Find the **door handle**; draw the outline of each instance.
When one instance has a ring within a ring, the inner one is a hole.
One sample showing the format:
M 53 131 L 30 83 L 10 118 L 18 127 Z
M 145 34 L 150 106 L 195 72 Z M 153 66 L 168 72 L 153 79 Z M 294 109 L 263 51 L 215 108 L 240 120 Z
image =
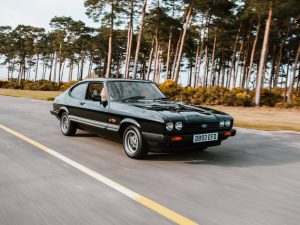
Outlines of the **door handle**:
M 84 105 L 85 103 L 86 102 L 82 101 L 81 100 L 80 105 Z

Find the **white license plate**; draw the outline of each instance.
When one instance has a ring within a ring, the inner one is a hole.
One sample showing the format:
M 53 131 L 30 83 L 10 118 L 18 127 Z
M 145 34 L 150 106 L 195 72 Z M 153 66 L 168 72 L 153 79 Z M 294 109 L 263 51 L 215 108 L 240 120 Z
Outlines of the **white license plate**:
M 193 142 L 196 143 L 207 142 L 214 141 L 218 140 L 218 133 L 207 133 L 205 134 L 198 134 L 193 136 Z

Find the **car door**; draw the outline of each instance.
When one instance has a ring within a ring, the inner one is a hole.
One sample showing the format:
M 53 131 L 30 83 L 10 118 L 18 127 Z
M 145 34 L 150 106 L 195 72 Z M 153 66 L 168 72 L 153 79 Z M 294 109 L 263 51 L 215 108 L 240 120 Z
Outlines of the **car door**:
M 104 87 L 104 86 L 103 82 L 88 82 L 88 85 L 86 94 L 84 102 L 84 108 L 81 112 L 81 117 L 84 118 L 83 123 L 90 129 L 98 134 L 102 136 L 106 136 L 107 126 L 108 111 L 108 107 L 103 105 L 98 101 L 93 101 L 92 99 L 92 95 L 100 95 L 101 92 Z

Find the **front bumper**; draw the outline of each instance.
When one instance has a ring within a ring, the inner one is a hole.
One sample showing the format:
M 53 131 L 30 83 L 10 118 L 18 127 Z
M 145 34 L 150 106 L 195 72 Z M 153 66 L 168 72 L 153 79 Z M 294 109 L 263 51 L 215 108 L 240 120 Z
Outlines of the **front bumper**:
M 194 134 L 182 135 L 177 135 L 175 136 L 158 134 L 150 133 L 143 132 L 142 134 L 144 139 L 147 143 L 151 150 L 166 151 L 170 151 L 178 149 L 193 149 L 211 147 L 220 145 L 222 141 L 227 139 L 228 137 L 235 136 L 236 134 L 236 130 L 232 129 L 230 130 L 223 131 L 209 132 L 212 133 L 218 133 L 218 140 L 214 141 L 198 143 L 193 143 L 193 140 Z M 181 137 L 181 140 L 174 140 L 175 137 Z
M 58 118 L 58 112 L 53 110 L 50 110 L 50 113 Z

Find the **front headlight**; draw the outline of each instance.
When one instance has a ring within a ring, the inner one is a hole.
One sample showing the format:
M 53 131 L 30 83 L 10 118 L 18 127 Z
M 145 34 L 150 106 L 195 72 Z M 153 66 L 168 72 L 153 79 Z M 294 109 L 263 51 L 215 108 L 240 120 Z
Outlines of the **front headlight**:
M 183 125 L 182 122 L 176 122 L 175 127 L 177 131 L 178 129 L 178 131 L 182 130 Z
M 170 122 L 166 123 L 166 130 L 168 131 L 172 131 L 174 127 L 174 126 L 173 122 Z
M 232 126 L 231 125 L 231 121 L 230 120 L 226 120 L 225 122 L 225 126 L 228 127 Z
M 224 127 L 225 125 L 225 121 L 221 121 L 220 123 L 220 127 Z

